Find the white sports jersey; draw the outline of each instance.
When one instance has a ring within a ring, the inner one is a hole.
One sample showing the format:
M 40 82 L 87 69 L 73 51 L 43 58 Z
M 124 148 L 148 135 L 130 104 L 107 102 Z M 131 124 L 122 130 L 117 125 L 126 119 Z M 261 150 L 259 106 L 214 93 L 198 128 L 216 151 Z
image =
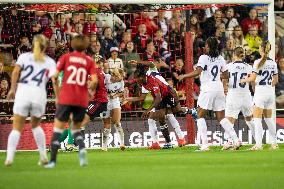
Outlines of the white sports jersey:
M 114 82 L 116 83 L 111 82 L 111 75 L 109 74 L 105 74 L 105 83 L 108 93 L 120 93 L 124 91 L 124 82 L 123 80 L 119 82 Z
M 253 67 L 253 73 L 254 71 L 257 75 L 255 83 L 256 83 L 255 92 L 255 93 L 264 94 L 274 94 L 275 92 L 272 86 L 272 76 L 278 74 L 277 63 L 271 59 L 269 58 L 268 57 L 264 65 L 259 69 L 257 69 L 257 65 L 258 65 L 261 59 L 255 60 Z
M 237 62 L 234 62 L 227 64 L 227 68 L 229 73 L 229 85 L 228 92 L 250 92 L 249 89 L 249 84 L 245 83 L 241 84 L 240 81 L 240 80 L 245 78 L 252 73 L 252 66 L 244 62 L 239 61 L 235 61 Z
M 197 65 L 197 67 L 201 67 L 203 70 L 200 77 L 201 87 L 201 91 L 205 92 L 210 91 L 224 91 L 223 86 L 223 84 L 220 77 L 221 73 L 221 72 L 225 72 L 227 70 L 226 66 L 226 62 L 222 56 L 218 56 L 217 58 L 211 58 L 207 55 L 201 55 L 199 58 Z
M 24 53 L 20 55 L 16 63 L 18 65 L 21 67 L 21 71 L 17 89 L 16 99 L 19 98 L 21 99 L 26 98 L 35 98 L 35 96 L 39 96 L 43 95 L 46 99 L 46 84 L 51 77 L 55 75 L 56 71 L 56 64 L 54 60 L 47 56 L 45 56 L 45 62 L 43 63 L 35 62 L 34 59 L 34 54 L 30 52 L 26 53 Z
M 151 75 L 158 79 L 163 83 L 166 85 L 170 85 L 168 83 L 161 75 L 158 71 L 157 69 L 149 69 L 146 73 L 146 75 L 150 76 Z M 142 86 L 142 94 L 147 94 L 151 91 L 149 91 Z
M 124 69 L 123 63 L 122 59 L 118 58 L 114 60 L 115 59 L 109 58 L 107 61 L 109 65 L 109 68 L 112 69 L 117 68 Z

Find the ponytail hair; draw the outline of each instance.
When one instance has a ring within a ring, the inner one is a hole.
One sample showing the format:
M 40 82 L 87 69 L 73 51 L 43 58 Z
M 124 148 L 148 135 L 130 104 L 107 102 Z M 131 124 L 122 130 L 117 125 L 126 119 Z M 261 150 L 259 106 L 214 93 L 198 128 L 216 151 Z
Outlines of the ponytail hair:
M 239 46 L 240 47 L 236 47 L 234 50 L 234 52 L 233 52 L 236 57 L 243 59 L 245 58 L 245 53 L 243 48 Z
M 271 45 L 269 41 L 264 41 L 263 43 L 262 41 L 261 47 L 263 51 L 264 54 L 261 59 L 257 66 L 257 69 L 260 69 L 265 63 L 268 57 L 268 55 L 271 49 Z
M 44 62 L 45 58 L 45 56 L 44 52 L 47 46 L 47 40 L 45 36 L 43 35 L 36 35 L 33 39 L 33 50 L 34 58 L 36 62 Z

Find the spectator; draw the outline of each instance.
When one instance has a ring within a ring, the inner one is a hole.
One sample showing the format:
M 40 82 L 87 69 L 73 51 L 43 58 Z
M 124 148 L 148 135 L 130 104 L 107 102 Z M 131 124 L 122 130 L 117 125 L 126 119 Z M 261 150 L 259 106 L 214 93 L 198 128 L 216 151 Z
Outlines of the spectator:
M 0 99 L 6 99 L 6 97 L 10 87 L 10 77 L 9 77 L 8 73 L 4 72 L 4 65 L 2 61 L 0 63 Z
M 101 44 L 100 44 L 99 40 L 95 41 L 92 41 L 90 44 L 89 48 L 87 50 L 87 54 L 92 57 L 92 56 L 96 56 L 100 55 L 104 60 L 106 58 L 104 52 L 101 48 Z
M 284 58 L 282 57 L 283 58 L 279 59 L 278 63 L 279 69 L 278 78 L 279 76 L 279 81 L 277 85 L 275 87 L 276 93 L 276 97 L 277 95 L 276 100 L 277 108 L 283 108 L 284 106 Z
M 224 49 L 226 45 L 226 39 L 227 41 L 225 34 L 226 33 L 221 31 L 223 30 L 221 28 L 217 28 L 215 33 L 215 37 L 218 39 L 219 45 L 219 50 L 223 51 L 221 50 Z
M 75 34 L 76 35 L 83 35 L 83 25 L 79 23 L 76 23 L 75 26 L 75 31 L 73 34 L 74 35 L 75 32 Z
M 132 41 L 132 37 L 130 32 L 124 32 L 123 34 L 122 41 L 120 43 L 119 47 L 121 52 L 124 52 L 126 49 L 127 51 L 126 46 L 127 43 Z
M 166 19 L 165 14 L 167 12 L 163 11 L 158 11 L 158 16 L 153 19 L 155 19 L 158 26 L 158 29 L 162 30 L 163 37 L 166 38 L 168 33 L 169 22 L 167 18 Z
M 87 18 L 88 21 L 84 24 L 83 30 L 83 34 L 89 36 L 92 34 L 96 34 L 98 29 L 97 30 L 96 19 L 96 15 L 94 14 L 89 14 Z
M 119 51 L 118 47 L 111 47 L 110 50 L 111 57 L 107 60 L 107 62 L 109 66 L 110 72 L 112 72 L 114 68 L 124 69 L 124 67 L 122 59 L 118 58 L 118 55 Z
M 197 64 L 199 56 L 203 54 L 203 48 L 205 45 L 205 43 L 202 38 L 198 36 L 198 31 L 196 29 L 192 29 L 191 32 L 194 43 L 193 41 L 193 56 L 194 64 Z
M 171 54 L 168 50 L 168 45 L 166 41 L 164 39 L 162 30 L 157 30 L 155 34 L 155 37 L 153 41 L 154 43 L 155 49 L 161 56 L 164 61 L 169 65 L 170 63 L 170 58 Z
M 172 68 L 171 67 L 172 75 L 172 80 L 174 85 L 177 89 L 178 90 L 183 90 L 184 85 L 184 81 L 179 82 L 179 76 L 185 74 L 184 65 L 184 64 L 183 60 L 179 58 L 180 59 L 176 59 L 175 64 L 171 66 Z
M 137 52 L 140 53 L 144 53 L 146 48 L 146 41 L 150 38 L 148 34 L 147 36 L 147 29 L 145 24 L 144 23 L 140 23 L 138 27 L 138 32 L 135 36 L 133 41 L 135 45 L 137 48 Z
M 283 4 L 284 6 L 284 1 L 282 0 L 275 0 L 274 4 L 275 6 L 274 5 L 275 9 L 274 7 L 275 11 L 284 11 L 284 7 Z
M 236 46 L 235 45 L 235 40 L 231 38 L 227 40 L 226 44 L 226 48 L 223 49 L 222 55 L 228 64 L 229 63 L 233 61 L 233 52 Z
M 97 14 L 97 22 L 98 32 L 103 34 L 103 30 L 108 27 L 113 31 L 124 31 L 126 28 L 126 26 L 124 22 L 115 14 L 104 13 L 101 13 Z M 114 32 L 114 38 L 116 35 L 116 33 Z
M 7 72 L 4 71 L 4 66 L 3 59 L 0 59 L 0 80 L 4 79 L 8 79 L 6 80 L 10 81 L 10 77 Z
M 238 25 L 234 27 L 234 29 L 233 33 L 230 38 L 234 39 L 235 41 L 235 46 L 237 47 L 241 46 L 239 47 L 245 47 L 243 46 L 248 44 L 247 43 L 244 37 L 243 32 L 241 26 Z
M 222 14 L 223 14 L 221 10 L 217 9 L 219 10 L 216 10 L 213 16 L 209 18 L 204 22 L 202 27 L 203 31 L 203 36 L 204 42 L 208 37 L 213 36 L 217 33 L 216 32 L 217 26 L 222 23 L 223 23 L 222 18 Z
M 169 66 L 163 61 L 162 60 L 162 59 L 159 53 L 156 51 L 155 50 L 154 41 L 153 43 L 152 39 L 148 39 L 147 42 L 147 47 L 142 59 L 144 61 L 154 62 L 156 66 L 158 69 L 163 68 L 169 68 Z
M 2 39 L 5 44 L 11 44 L 14 46 L 14 50 L 16 50 L 16 48 L 19 44 L 20 35 L 22 31 L 22 19 L 21 14 L 17 11 L 17 7 L 13 6 L 9 11 L 9 9 L 3 12 L 2 16 L 3 20 L 3 26 L 1 36 Z
M 251 26 L 255 26 L 256 25 L 259 30 L 261 30 L 262 24 L 260 20 L 258 18 L 258 13 L 256 9 L 251 9 L 249 13 L 249 17 L 242 20 L 241 25 L 245 36 L 249 31 Z
M 245 44 L 243 48 L 244 48 L 245 52 L 245 62 L 249 64 L 253 65 L 254 61 L 259 58 L 261 58 L 261 57 L 258 51 L 255 51 L 253 52 L 248 45 L 249 44 Z
M 123 61 L 126 74 L 126 78 L 127 77 L 129 81 L 129 79 L 133 79 L 134 75 L 133 75 L 136 69 L 137 69 L 137 65 L 132 63 L 134 61 L 138 62 L 140 61 L 140 57 L 138 53 L 136 53 L 134 47 L 134 43 L 130 41 L 126 43 L 126 49 L 125 49 L 123 54 L 120 56 Z
M 175 29 L 181 32 L 183 32 L 185 28 L 184 29 L 185 25 L 185 22 L 181 14 L 181 11 L 179 10 L 176 10 L 172 11 L 172 18 L 170 20 L 170 26 L 169 24 L 170 30 L 175 30 Z M 170 28 L 172 27 L 174 26 L 174 28 Z
M 101 42 L 101 46 L 104 51 L 104 53 L 106 57 L 110 57 L 110 48 L 113 47 L 117 47 L 118 45 L 118 44 L 117 40 L 113 37 L 113 33 L 111 27 L 105 27 L 103 31 L 103 36 Z
M 198 15 L 194 14 L 192 16 L 191 14 L 190 21 L 190 27 L 196 28 L 195 29 L 197 32 L 197 37 L 198 37 L 202 36 L 202 32 L 200 26 Z
M 62 45 L 66 44 L 70 42 L 70 37 L 68 33 L 69 30 L 71 30 L 71 28 L 69 28 L 65 14 L 61 13 L 59 13 L 56 15 L 55 32 L 55 37 L 56 43 L 63 43 L 60 45 Z
M 279 50 L 279 55 L 280 57 L 284 57 L 284 36 L 279 37 L 279 40 L 277 41 Z
M 176 58 L 182 57 L 184 51 L 182 50 L 184 49 L 183 46 L 184 42 L 183 33 L 184 35 L 183 31 L 184 27 L 181 25 L 180 21 L 178 21 L 175 19 L 171 19 L 170 23 L 169 36 L 169 50 L 171 53 L 172 57 L 175 61 Z
M 31 47 L 32 49 L 30 42 L 29 43 L 29 38 L 27 36 L 23 35 L 24 36 L 21 36 L 20 40 L 20 44 L 18 48 L 17 49 L 18 56 L 23 53 L 31 51 Z
M 154 21 L 149 17 L 149 13 L 147 12 L 142 12 L 141 14 L 142 18 L 141 23 L 144 23 L 146 27 L 147 33 L 150 37 L 154 37 L 153 36 L 157 30 L 158 28 L 158 27 Z
M 233 35 L 234 29 L 235 27 L 239 25 L 239 24 L 236 18 L 235 17 L 235 12 L 233 8 L 231 7 L 229 7 L 226 12 L 226 16 L 223 20 L 225 24 L 226 32 L 226 36 L 227 38 L 231 37 L 232 33 Z
M 259 48 L 260 44 L 261 46 L 262 41 L 261 37 L 258 34 L 258 26 L 256 25 L 252 25 L 249 27 L 249 31 L 245 37 L 246 42 L 247 42 L 249 47 L 253 52 L 256 51 L 258 52 Z
M 9 91 L 10 85 L 10 80 L 7 79 L 9 78 L 4 78 L 0 80 L 0 99 L 6 99 L 7 95 Z

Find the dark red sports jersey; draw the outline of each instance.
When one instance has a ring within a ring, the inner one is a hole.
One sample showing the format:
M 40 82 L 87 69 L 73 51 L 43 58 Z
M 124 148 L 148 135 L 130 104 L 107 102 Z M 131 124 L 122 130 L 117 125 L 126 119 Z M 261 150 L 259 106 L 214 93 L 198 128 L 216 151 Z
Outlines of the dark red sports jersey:
M 165 84 L 158 79 L 150 75 L 151 76 L 146 76 L 146 82 L 141 84 L 146 90 L 150 91 L 153 97 L 155 97 L 159 92 L 161 95 L 161 97 L 162 99 L 166 97 L 171 94 L 172 94 L 172 92 L 169 86 Z
M 107 90 L 105 84 L 105 78 L 103 70 L 101 68 L 97 68 L 96 71 L 98 79 L 98 83 L 97 88 L 94 95 L 93 100 L 93 101 L 102 102 L 108 102 L 107 95 Z
M 71 105 L 75 106 L 88 107 L 88 92 L 87 85 L 88 75 L 92 75 L 96 73 L 95 70 L 96 66 L 90 57 L 81 52 L 73 51 L 75 52 L 68 53 L 61 56 L 57 64 L 57 71 L 64 71 L 64 73 L 61 90 L 60 90 L 58 103 L 64 105 Z
M 158 52 L 154 52 L 151 54 L 147 52 L 145 52 L 142 56 L 142 60 L 145 61 L 154 62 L 154 60 L 161 58 L 161 57 Z M 137 67 L 138 70 L 148 71 L 149 67 L 149 65 L 146 65 L 138 64 Z

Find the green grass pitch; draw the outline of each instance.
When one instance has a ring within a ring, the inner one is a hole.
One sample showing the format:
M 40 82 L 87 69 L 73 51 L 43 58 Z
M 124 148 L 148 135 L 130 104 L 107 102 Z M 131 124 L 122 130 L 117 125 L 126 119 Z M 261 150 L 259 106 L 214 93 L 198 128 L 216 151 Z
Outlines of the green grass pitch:
M 66 188 L 71 189 L 81 189 L 85 188 L 92 189 L 137 189 L 141 188 L 150 189 L 155 189 L 159 188 L 166 189 L 179 189 L 183 188 L 190 189 L 196 188 L 225 189 L 284 189 L 284 145 L 280 145 L 280 149 L 276 151 L 269 151 L 267 145 L 263 151 L 254 152 L 246 151 L 248 146 L 242 147 L 241 151 L 221 151 L 219 147 L 214 147 L 210 152 L 193 152 L 197 147 L 185 147 L 168 150 L 150 151 L 146 149 L 128 149 L 122 152 L 117 149 L 112 149 L 107 152 L 103 152 L 99 150 L 92 150 L 88 151 L 89 166 L 83 168 L 79 166 L 78 157 L 76 152 L 66 153 L 60 152 L 58 158 L 58 163 L 55 169 L 47 170 L 37 165 L 38 156 L 37 152 L 17 152 L 13 167 L 5 167 L 3 164 L 6 153 L 0 153 L 0 189 L 62 189 Z

